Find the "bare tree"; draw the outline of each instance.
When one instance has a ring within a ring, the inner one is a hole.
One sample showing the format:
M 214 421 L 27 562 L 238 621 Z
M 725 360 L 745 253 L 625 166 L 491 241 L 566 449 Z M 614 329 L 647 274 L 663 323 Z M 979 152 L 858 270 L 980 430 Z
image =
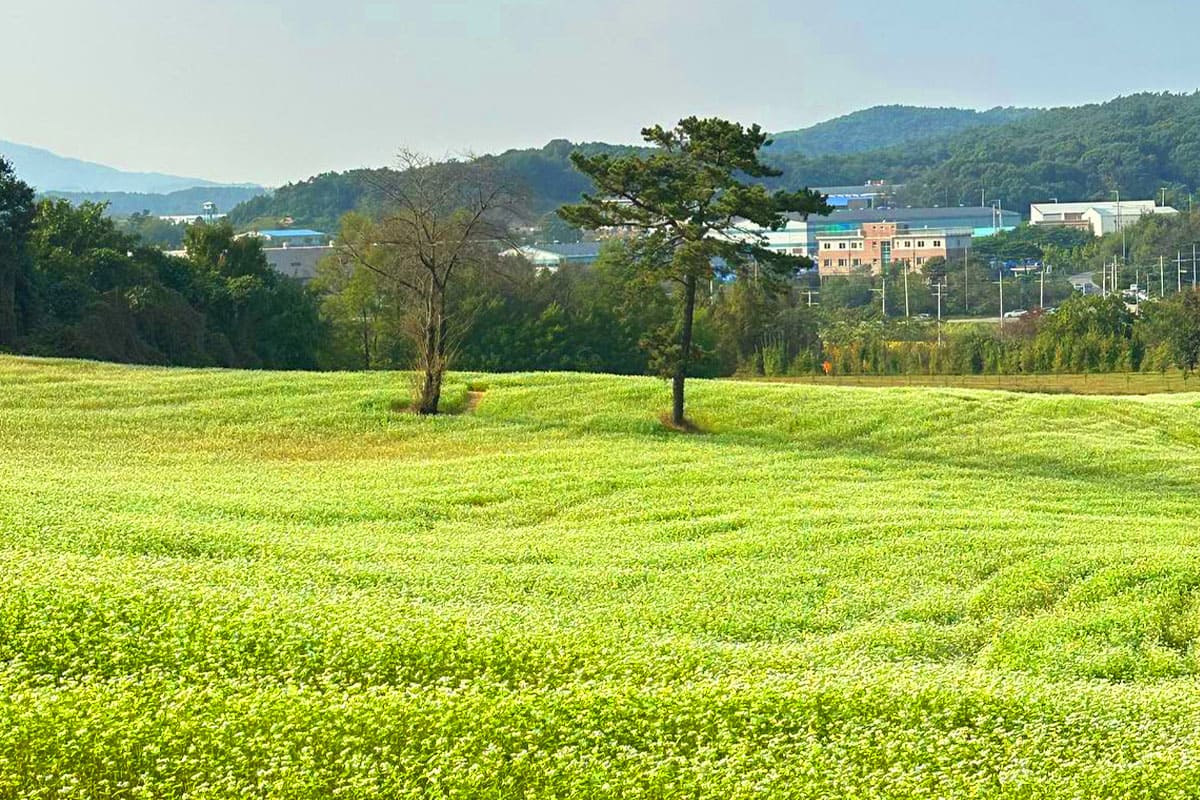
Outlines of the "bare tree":
M 396 171 L 373 175 L 368 180 L 385 208 L 377 221 L 359 217 L 344 224 L 341 244 L 355 262 L 389 282 L 398 294 L 403 315 L 401 329 L 412 342 L 417 383 L 415 409 L 420 414 L 438 414 L 444 376 L 453 358 L 455 342 L 469 325 L 469 320 L 450 320 L 447 302 L 448 292 L 462 272 L 493 262 L 496 252 L 509 245 L 510 224 L 517 212 L 516 196 L 486 163 L 476 158 L 437 163 L 412 151 L 401 151 Z

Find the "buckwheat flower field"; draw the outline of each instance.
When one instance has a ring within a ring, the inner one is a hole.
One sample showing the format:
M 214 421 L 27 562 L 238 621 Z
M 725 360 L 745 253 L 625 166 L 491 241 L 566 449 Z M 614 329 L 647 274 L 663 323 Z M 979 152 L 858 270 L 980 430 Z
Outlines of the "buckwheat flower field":
M 1200 790 L 1200 394 L 1110 398 L 939 388 L 857 388 L 694 381 L 688 391 L 699 434 L 672 433 L 658 422 L 669 392 L 657 379 L 575 375 L 453 375 L 447 415 L 426 419 L 393 410 L 408 384 L 394 373 L 312 374 L 160 369 L 0 357 L 0 798 L 1190 798 Z

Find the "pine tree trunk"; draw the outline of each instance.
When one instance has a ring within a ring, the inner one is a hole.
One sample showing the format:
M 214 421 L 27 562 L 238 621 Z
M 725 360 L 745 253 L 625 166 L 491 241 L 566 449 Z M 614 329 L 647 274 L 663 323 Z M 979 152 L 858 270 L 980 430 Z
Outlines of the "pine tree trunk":
M 689 366 L 692 346 L 693 326 L 696 292 L 696 279 L 694 275 L 690 275 L 685 278 L 685 290 L 681 337 L 681 351 L 673 378 L 673 394 L 672 423 L 678 427 L 683 427 L 686 421 L 685 414 L 685 381 Z

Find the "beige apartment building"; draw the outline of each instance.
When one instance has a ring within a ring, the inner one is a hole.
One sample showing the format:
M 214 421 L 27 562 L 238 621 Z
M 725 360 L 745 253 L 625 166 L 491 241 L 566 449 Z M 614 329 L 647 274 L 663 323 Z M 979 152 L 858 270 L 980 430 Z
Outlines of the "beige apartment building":
M 930 259 L 940 257 L 950 260 L 963 257 L 969 248 L 973 232 L 969 229 L 913 228 L 901 223 L 889 222 L 863 223 L 856 231 L 823 233 L 817 236 L 817 267 L 822 277 L 863 273 L 880 274 L 884 266 L 894 263 L 905 263 L 910 271 L 918 270 Z

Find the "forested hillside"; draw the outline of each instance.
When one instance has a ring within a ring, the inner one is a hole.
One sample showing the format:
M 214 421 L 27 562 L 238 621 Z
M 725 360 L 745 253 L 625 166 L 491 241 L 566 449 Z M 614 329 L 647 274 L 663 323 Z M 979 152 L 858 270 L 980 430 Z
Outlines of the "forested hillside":
M 976 115 L 991 121 L 934 138 L 914 139 L 923 126 L 952 127 L 965 119 L 953 109 L 914 109 L 899 107 L 869 110 L 851 124 L 853 115 L 801 132 L 780 135 L 763 157 L 785 174 L 768 182 L 782 188 L 862 183 L 873 178 L 906 184 L 905 205 L 959 205 L 1000 200 L 1005 207 L 1025 212 L 1030 202 L 1057 197 L 1063 200 L 1111 198 L 1118 188 L 1124 197 L 1155 197 L 1166 187 L 1168 201 L 1184 207 L 1200 181 L 1200 95 L 1140 94 L 1100 104 L 1035 112 L 1019 109 L 996 109 Z M 290 217 L 297 223 L 334 230 L 341 215 L 366 200 L 365 170 L 321 175 L 238 206 L 230 216 L 236 226 Z M 577 198 L 589 184 L 569 163 L 569 153 L 575 146 L 590 152 L 622 147 L 597 143 L 576 145 L 556 139 L 540 149 L 514 150 L 488 158 L 527 190 L 532 212 L 543 214 Z M 898 135 L 910 137 L 905 143 L 880 149 L 813 156 L 801 154 L 797 142 L 817 142 L 817 147 L 851 150 L 862 144 L 869 131 L 893 125 Z M 830 139 L 840 130 L 847 140 L 840 145 Z M 996 124 L 1008 115 L 1014 120 Z
M 350 210 L 365 206 L 368 211 L 374 201 L 372 174 L 384 171 L 360 169 L 341 173 L 326 173 L 301 182 L 282 186 L 271 195 L 258 197 L 235 208 L 230 214 L 231 223 L 240 227 L 272 223 L 289 216 L 295 223 L 332 231 L 336 229 L 341 216 Z M 527 197 L 531 211 L 536 214 L 545 214 L 566 203 L 575 201 L 589 186 L 588 179 L 574 169 L 568 155 L 577 148 L 589 153 L 624 151 L 637 148 L 599 143 L 573 143 L 559 138 L 538 149 L 511 150 L 502 154 L 484 156 L 483 160 L 495 166 Z
M 877 151 L 813 158 L 796 155 L 775 159 L 785 174 L 774 182 L 784 186 L 837 183 L 857 183 L 877 177 L 907 184 L 904 204 L 969 204 L 1001 200 L 1005 207 L 1026 211 L 1030 202 L 1058 197 L 1062 200 L 1111 199 L 1119 188 L 1124 197 L 1154 198 L 1166 187 L 1168 201 L 1183 206 L 1200 181 L 1200 94 L 1139 94 L 1100 104 L 1052 110 L 1000 126 L 974 128 L 950 136 Z
M 800 154 L 812 157 L 870 151 L 914 141 L 941 137 L 971 128 L 997 126 L 1039 114 L 1036 109 L 998 107 L 985 111 L 955 108 L 931 108 L 895 105 L 868 108 L 799 130 L 780 132 L 773 135 L 774 143 L 768 152 L 772 155 Z

